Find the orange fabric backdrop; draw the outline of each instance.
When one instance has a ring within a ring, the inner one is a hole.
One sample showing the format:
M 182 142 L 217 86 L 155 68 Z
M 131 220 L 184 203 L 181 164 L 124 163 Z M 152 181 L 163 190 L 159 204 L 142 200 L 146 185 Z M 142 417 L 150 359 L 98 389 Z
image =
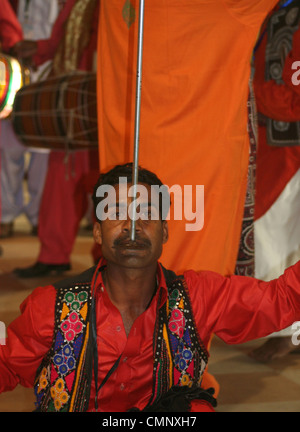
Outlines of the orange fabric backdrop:
M 267 13 L 275 4 L 277 0 L 146 0 L 145 7 L 140 150 L 140 165 L 154 171 L 166 185 L 205 185 L 204 229 L 197 232 L 188 232 L 185 228 L 186 221 L 169 221 L 170 238 L 164 249 L 161 261 L 166 266 L 178 272 L 188 269 L 217 271 L 227 275 L 234 271 L 239 241 L 245 198 L 249 149 L 247 130 L 247 101 L 251 54 L 262 22 Z M 99 29 L 98 64 L 99 138 L 100 170 L 106 170 L 117 164 L 133 160 L 137 36 L 138 30 L 138 0 L 110 0 L 101 2 Z

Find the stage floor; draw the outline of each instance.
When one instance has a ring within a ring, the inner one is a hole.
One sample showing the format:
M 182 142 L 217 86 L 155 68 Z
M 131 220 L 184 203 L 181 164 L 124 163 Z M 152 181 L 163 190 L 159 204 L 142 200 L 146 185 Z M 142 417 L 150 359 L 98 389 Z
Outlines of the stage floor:
M 212 342 L 209 372 L 214 375 L 220 385 L 217 411 L 222 412 L 283 412 L 300 411 L 300 354 L 290 354 L 279 360 L 274 361 L 269 364 L 261 364 L 248 357 L 247 353 L 253 348 L 262 344 L 261 340 L 237 346 L 228 346 L 215 336 Z M 1 240 L 0 244 L 3 250 L 3 254 L 0 258 L 0 320 L 7 325 L 19 314 L 19 305 L 32 291 L 36 286 L 43 286 L 53 282 L 59 278 L 49 278 L 21 280 L 12 275 L 11 271 L 16 267 L 24 267 L 35 262 L 39 249 L 39 239 L 29 235 L 29 227 L 26 221 L 21 217 L 17 220 L 14 236 L 9 239 Z M 26 412 L 34 410 L 34 403 L 33 390 L 18 386 L 14 391 L 0 394 L 0 412 Z M 91 238 L 91 233 L 81 229 L 77 238 L 72 257 L 72 271 L 65 274 L 67 275 L 76 274 L 93 265 L 90 252 L 93 242 Z

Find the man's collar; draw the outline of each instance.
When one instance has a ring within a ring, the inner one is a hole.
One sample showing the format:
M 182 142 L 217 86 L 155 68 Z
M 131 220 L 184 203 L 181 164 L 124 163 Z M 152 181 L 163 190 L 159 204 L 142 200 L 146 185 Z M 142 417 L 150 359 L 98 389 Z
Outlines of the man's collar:
M 159 308 L 166 302 L 167 296 L 168 291 L 166 282 L 162 267 L 162 266 L 158 261 L 157 266 L 157 279 L 158 285 L 157 292 L 162 291 L 161 300 L 159 306 Z M 97 277 L 102 270 L 106 267 L 107 263 L 106 259 L 103 257 L 101 257 L 97 266 L 93 277 L 92 286 L 95 286 Z

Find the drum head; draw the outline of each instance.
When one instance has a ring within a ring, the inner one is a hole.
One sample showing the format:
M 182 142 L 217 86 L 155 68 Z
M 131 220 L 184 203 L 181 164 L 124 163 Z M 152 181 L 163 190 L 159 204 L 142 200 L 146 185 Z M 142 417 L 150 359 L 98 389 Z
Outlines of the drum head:
M 15 59 L 2 53 L 0 55 L 0 119 L 8 117 L 11 114 L 16 93 L 25 83 L 29 83 L 30 79 L 29 71 L 21 66 L 21 64 Z

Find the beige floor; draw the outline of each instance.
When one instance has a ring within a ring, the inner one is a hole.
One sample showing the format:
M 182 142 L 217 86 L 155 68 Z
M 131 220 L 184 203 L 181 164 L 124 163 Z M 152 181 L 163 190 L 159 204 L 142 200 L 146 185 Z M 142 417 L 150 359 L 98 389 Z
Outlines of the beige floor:
M 254 342 L 237 346 L 227 346 L 222 341 L 215 337 L 212 344 L 209 370 L 216 378 L 220 385 L 219 403 L 217 411 L 224 412 L 253 412 L 257 411 L 274 412 L 300 411 L 300 355 L 291 354 L 280 360 L 275 361 L 267 365 L 257 363 L 248 357 L 247 353 L 252 348 L 259 345 L 261 341 Z M 0 320 L 7 325 L 18 315 L 19 305 L 35 287 L 53 282 L 55 278 L 46 278 L 39 280 L 19 280 L 10 273 L 16 266 L 26 266 L 32 264 L 36 259 L 39 248 L 38 239 L 28 235 L 29 228 L 24 218 L 19 218 L 16 225 L 16 232 L 13 238 L 0 241 L 4 253 L 0 258 Z M 9 412 L 32 411 L 34 407 L 33 391 L 19 386 L 13 391 L 0 395 L 0 412 Z M 93 242 L 87 233 L 81 230 L 77 239 L 72 256 L 72 271 L 67 274 L 75 274 L 89 267 L 92 263 L 90 251 Z

